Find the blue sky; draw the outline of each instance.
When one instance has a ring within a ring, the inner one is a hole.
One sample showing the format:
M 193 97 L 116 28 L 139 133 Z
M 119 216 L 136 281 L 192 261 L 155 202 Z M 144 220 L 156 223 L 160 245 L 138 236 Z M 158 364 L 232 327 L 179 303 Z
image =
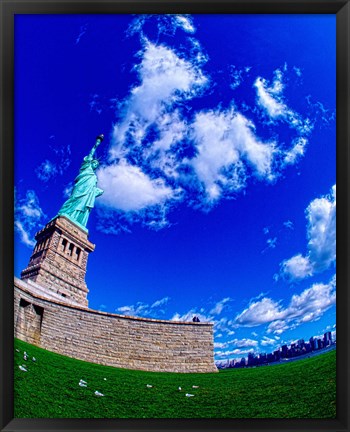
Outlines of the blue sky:
M 130 315 L 188 321 L 196 314 L 201 320 L 214 322 L 215 360 L 241 358 L 250 352 L 268 352 L 285 343 L 335 330 L 335 222 L 336 200 L 335 131 L 335 15 L 147 15 L 16 15 L 15 28 L 15 276 L 26 267 L 34 244 L 34 234 L 57 213 L 69 193 L 83 157 L 89 152 L 98 133 L 106 136 L 98 151 L 101 164 L 97 172 L 99 185 L 104 191 L 88 221 L 89 237 L 97 248 L 89 257 L 87 279 L 90 308 Z

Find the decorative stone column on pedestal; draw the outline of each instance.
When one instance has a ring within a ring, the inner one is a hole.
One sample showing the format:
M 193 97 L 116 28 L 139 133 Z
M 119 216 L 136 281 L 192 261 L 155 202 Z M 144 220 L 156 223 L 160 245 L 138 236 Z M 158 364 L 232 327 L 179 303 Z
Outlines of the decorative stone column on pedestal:
M 83 229 L 68 218 L 64 216 L 58 216 L 49 222 L 43 229 L 36 233 L 35 238 L 37 242 L 32 254 L 28 265 L 21 273 L 21 279 L 24 280 L 28 279 L 33 281 L 49 290 L 59 294 L 64 298 L 71 299 L 86 307 L 88 306 L 87 295 L 89 291 L 86 284 L 85 279 L 88 255 L 95 249 L 95 245 L 88 240 L 88 231 Z

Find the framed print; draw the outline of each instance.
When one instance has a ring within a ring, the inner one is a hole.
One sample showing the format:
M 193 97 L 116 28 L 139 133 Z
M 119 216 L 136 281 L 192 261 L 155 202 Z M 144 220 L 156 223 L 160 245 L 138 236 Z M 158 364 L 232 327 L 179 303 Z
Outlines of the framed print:
M 298 1 L 156 2 L 136 1 L 10 2 L 1 2 L 2 79 L 1 118 L 2 122 L 0 219 L 1 295 L 1 430 L 142 430 L 349 431 L 349 425 L 349 101 L 349 5 L 347 1 Z

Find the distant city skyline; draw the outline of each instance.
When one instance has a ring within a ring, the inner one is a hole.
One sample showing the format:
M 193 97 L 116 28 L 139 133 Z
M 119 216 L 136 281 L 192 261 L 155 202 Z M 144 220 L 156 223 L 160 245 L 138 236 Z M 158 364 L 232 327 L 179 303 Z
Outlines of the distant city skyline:
M 231 359 L 216 361 L 217 368 L 245 367 L 250 366 L 263 365 L 290 359 L 299 359 L 311 353 L 317 352 L 318 354 L 322 350 L 330 347 L 335 349 L 336 345 L 336 331 L 331 332 L 329 331 L 322 336 L 313 336 L 305 343 L 304 339 L 300 339 L 289 344 L 286 344 L 276 348 L 273 352 L 262 352 L 258 353 L 250 352 L 247 357 L 243 357 L 240 359 Z
M 98 186 L 105 191 L 96 201 L 88 222 L 89 238 L 97 247 L 88 259 L 87 278 L 89 306 L 93 309 L 128 315 L 170 320 L 191 321 L 194 315 L 214 323 L 214 352 L 216 361 L 243 357 L 253 352 L 271 351 L 292 341 L 335 330 L 336 316 L 336 223 L 335 58 L 335 15 L 15 15 L 15 276 L 27 266 L 35 241 L 34 236 L 59 210 L 69 194 L 83 158 L 90 150 L 99 134 L 106 136 L 97 153 L 99 159 Z

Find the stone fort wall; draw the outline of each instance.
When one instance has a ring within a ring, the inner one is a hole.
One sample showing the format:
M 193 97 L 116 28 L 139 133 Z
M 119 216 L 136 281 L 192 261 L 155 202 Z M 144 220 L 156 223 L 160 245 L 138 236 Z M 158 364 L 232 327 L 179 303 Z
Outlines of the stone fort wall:
M 122 368 L 151 371 L 178 372 L 217 372 L 213 356 L 213 325 L 209 323 L 178 322 L 131 317 L 92 310 L 73 302 L 64 301 L 57 295 L 51 294 L 42 289 L 38 285 L 15 278 L 14 291 L 15 337 L 54 352 L 85 361 Z

